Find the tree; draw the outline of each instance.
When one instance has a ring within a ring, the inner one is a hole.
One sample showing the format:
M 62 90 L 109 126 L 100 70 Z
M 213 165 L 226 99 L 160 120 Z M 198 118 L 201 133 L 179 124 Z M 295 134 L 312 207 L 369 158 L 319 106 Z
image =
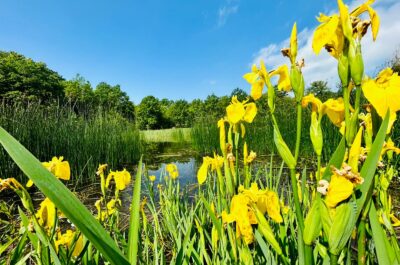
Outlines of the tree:
M 78 113 L 87 115 L 93 107 L 94 93 L 91 85 L 89 81 L 85 80 L 86 79 L 78 74 L 77 73 L 76 77 L 63 83 L 64 87 L 65 98 L 72 109 Z
M 310 85 L 311 86 L 306 89 L 306 95 L 311 93 L 313 94 L 322 101 L 324 101 L 328 99 L 329 98 L 335 97 L 335 93 L 331 91 L 329 87 L 328 86 L 326 81 L 315 81 L 310 84 Z
M 95 100 L 99 107 L 103 108 L 106 112 L 111 110 L 116 111 L 126 118 L 132 120 L 134 119 L 134 104 L 129 100 L 129 96 L 125 92 L 121 90 L 120 85 L 111 86 L 105 82 L 100 82 L 96 87 L 94 91 Z
M 192 125 L 192 121 L 189 108 L 189 103 L 185 100 L 177 100 L 169 107 L 167 113 L 167 117 L 171 120 L 173 125 L 180 128 L 189 127 Z
M 162 123 L 163 117 L 161 109 L 161 105 L 159 100 L 153 96 L 148 96 L 144 98 L 143 98 L 141 102 L 137 107 L 136 118 L 137 126 L 141 129 L 160 129 Z
M 237 96 L 237 98 L 241 101 L 245 100 L 250 96 L 245 91 L 239 88 L 237 88 L 233 90 L 230 97 L 232 98 L 233 96 Z
M 63 84 L 63 78 L 56 72 L 50 69 L 43 62 L 36 62 L 31 59 L 19 54 L 15 52 L 6 52 L 0 51 L 0 97 L 7 97 L 7 95 L 19 95 L 22 97 L 29 99 L 36 99 L 42 101 L 49 101 L 57 99 L 61 99 L 64 97 Z

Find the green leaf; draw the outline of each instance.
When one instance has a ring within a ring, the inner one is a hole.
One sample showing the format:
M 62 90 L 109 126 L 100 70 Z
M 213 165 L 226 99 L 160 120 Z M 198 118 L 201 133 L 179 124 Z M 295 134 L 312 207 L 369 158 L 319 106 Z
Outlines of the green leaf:
M 130 264 L 137 265 L 137 259 L 139 240 L 140 218 L 140 201 L 141 185 L 142 167 L 143 169 L 142 162 L 142 157 L 139 162 L 138 169 L 135 180 L 131 205 L 130 219 L 130 223 L 128 243 L 128 257 Z
M 0 126 L 0 143 L 18 166 L 34 183 L 64 214 L 88 239 L 103 255 L 111 264 L 120 265 L 129 264 L 127 260 L 108 233 L 101 225 L 91 214 L 87 208 L 81 203 L 71 191 L 67 189 L 61 181 L 60 181 L 46 169 L 42 165 L 29 151 Z
M 380 223 L 379 222 L 378 217 L 375 206 L 372 202 L 369 212 L 369 218 L 371 226 L 372 231 L 372 235 L 374 243 L 379 264 L 399 264 L 399 262 L 396 258 L 394 251 L 391 245 L 387 242 L 387 236 Z
M 323 179 L 327 179 L 325 180 L 330 181 L 330 178 L 332 174 L 330 167 L 333 166 L 337 168 L 340 168 L 342 165 L 344 159 L 346 148 L 346 146 L 345 137 L 343 136 L 340 142 L 332 156 L 327 165 L 323 175 L 322 178 Z
M 222 238 L 222 227 L 220 222 L 217 218 L 214 213 L 211 209 L 211 208 L 209 204 L 205 199 L 204 197 L 201 197 L 201 199 L 209 214 L 212 221 L 212 222 L 216 228 L 218 233 L 218 237 L 221 238 Z
M 0 245 L 0 257 L 2 253 L 18 238 L 14 238 L 10 240 L 9 241 L 2 245 Z
M 370 151 L 364 164 L 361 170 L 360 174 L 364 179 L 364 183 L 360 186 L 361 196 L 357 200 L 357 217 L 358 217 L 364 205 L 371 186 L 373 183 L 375 173 L 378 162 L 385 139 L 386 134 L 389 122 L 390 115 L 388 110 L 385 118 L 382 123 L 377 135 L 374 141 Z

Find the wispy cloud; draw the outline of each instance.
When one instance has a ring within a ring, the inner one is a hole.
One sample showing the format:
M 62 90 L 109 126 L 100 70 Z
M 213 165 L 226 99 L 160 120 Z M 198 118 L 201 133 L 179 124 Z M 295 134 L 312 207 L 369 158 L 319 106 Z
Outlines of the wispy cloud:
M 378 69 L 382 67 L 384 63 L 391 59 L 395 53 L 400 47 L 400 21 L 397 16 L 400 12 L 400 3 L 390 0 L 385 0 L 375 7 L 381 19 L 381 24 L 377 40 L 373 42 L 370 30 L 363 39 L 362 44 L 364 62 L 366 74 L 372 75 L 376 73 Z M 306 28 L 300 32 L 298 37 L 299 43 L 298 58 L 304 58 L 306 63 L 303 73 L 308 84 L 313 81 L 320 80 L 327 81 L 330 87 L 334 89 L 339 80 L 337 76 L 337 61 L 326 52 L 322 50 L 319 55 L 315 55 L 312 49 L 312 37 L 314 30 Z M 270 70 L 277 66 L 288 62 L 287 58 L 283 58 L 280 52 L 280 49 L 289 45 L 289 39 L 285 39 L 279 43 L 274 43 L 260 49 L 253 57 L 252 63 L 258 64 L 262 58 Z M 353 7 L 362 1 L 354 1 L 350 6 Z
M 221 27 L 225 25 L 229 17 L 230 16 L 238 12 L 239 6 L 237 1 L 228 0 L 223 7 L 219 8 L 218 13 L 217 27 Z

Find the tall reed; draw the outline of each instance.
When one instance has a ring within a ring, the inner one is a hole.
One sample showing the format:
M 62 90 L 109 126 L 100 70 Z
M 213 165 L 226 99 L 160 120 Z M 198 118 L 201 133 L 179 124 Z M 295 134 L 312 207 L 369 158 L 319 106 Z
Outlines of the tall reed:
M 77 115 L 67 107 L 59 106 L 45 106 L 37 104 L 27 105 L 10 105 L 3 103 L 0 107 L 0 125 L 8 131 L 34 154 L 40 161 L 47 161 L 53 156 L 63 156 L 66 160 L 71 161 L 71 179 L 82 183 L 95 179 L 94 173 L 99 163 L 106 163 L 115 168 L 135 163 L 139 160 L 142 146 L 140 134 L 133 123 L 127 121 L 116 113 L 104 113 L 99 111 L 91 117 L 83 117 Z M 26 179 L 2 148 L 0 152 L 0 174 L 4 177 L 17 177 L 20 181 Z

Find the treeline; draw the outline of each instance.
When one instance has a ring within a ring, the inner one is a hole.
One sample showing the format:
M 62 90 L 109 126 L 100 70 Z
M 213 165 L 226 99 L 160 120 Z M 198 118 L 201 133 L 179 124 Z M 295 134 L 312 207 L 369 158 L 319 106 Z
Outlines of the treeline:
M 36 103 L 46 105 L 54 104 L 58 106 L 67 106 L 77 114 L 86 117 L 96 113 L 100 110 L 106 112 L 114 112 L 129 120 L 134 121 L 135 117 L 135 109 L 126 92 L 122 91 L 120 85 L 112 85 L 102 82 L 93 87 L 89 82 L 79 75 L 70 80 L 66 80 L 59 74 L 55 71 L 49 69 L 45 63 L 32 61 L 33 60 L 15 52 L 8 52 L 0 51 L 0 99 L 4 102 L 10 104 L 27 104 L 31 105 Z
M 197 121 L 205 119 L 215 121 L 222 116 L 233 95 L 237 95 L 240 100 L 248 98 L 248 93 L 238 88 L 234 89 L 230 95 L 223 96 L 209 95 L 205 100 L 197 99 L 191 101 L 181 100 L 159 99 L 153 96 L 146 96 L 136 107 L 119 85 L 112 85 L 102 82 L 94 86 L 82 76 L 78 75 L 70 80 L 66 80 L 54 70 L 49 69 L 45 63 L 35 61 L 15 52 L 8 52 L 0 51 L 0 100 L 7 104 L 12 103 L 31 104 L 38 103 L 46 106 L 51 105 L 68 107 L 70 111 L 84 118 L 92 117 L 100 113 L 115 114 L 133 123 L 141 130 L 147 129 L 182 128 L 192 127 Z M 307 89 L 306 93 L 313 93 L 322 100 L 341 95 L 340 89 L 336 92 L 332 92 L 325 81 L 314 81 Z M 388 63 L 395 71 L 399 71 L 400 59 L 396 54 L 393 59 Z M 287 93 L 278 93 L 276 97 L 291 100 Z M 266 98 L 258 103 L 267 105 Z M 265 106 L 261 110 L 266 111 Z M 259 113 L 262 117 L 265 113 Z

